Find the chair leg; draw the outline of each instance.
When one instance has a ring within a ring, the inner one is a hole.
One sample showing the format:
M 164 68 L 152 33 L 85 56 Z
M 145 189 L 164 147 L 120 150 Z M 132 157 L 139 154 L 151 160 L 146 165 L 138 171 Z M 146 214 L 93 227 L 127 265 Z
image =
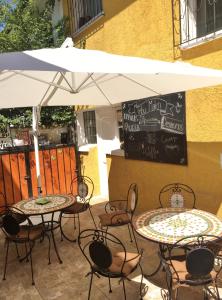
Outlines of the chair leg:
M 136 238 L 134 230 L 132 224 L 130 223 L 131 228 L 134 239 L 137 250 L 139 253 L 139 250 Z
M 79 234 L 78 234 L 79 236 L 81 231 L 80 222 L 80 218 L 79 213 L 77 214 L 78 222 Z
M 48 255 L 48 264 L 51 264 L 51 255 L 50 257 L 51 249 L 51 245 L 50 236 L 49 235 L 45 233 L 45 234 L 47 237 L 49 242 Z
M 75 231 L 77 227 L 76 226 L 76 217 L 74 213 L 74 231 Z
M 93 222 L 96 229 L 97 229 L 97 226 L 94 219 L 90 206 L 89 207 L 89 211 Z
M 91 290 L 93 278 L 93 272 L 91 272 L 90 285 L 89 287 L 88 300 L 90 300 Z
M 141 299 L 143 299 L 143 295 L 142 290 L 143 279 L 144 275 L 143 274 L 143 270 L 139 262 L 139 267 L 141 271 L 141 277 L 140 290 L 140 295 Z
M 109 293 L 112 293 L 111 285 L 111 281 L 109 276 L 108 278 L 109 282 Z
M 123 283 L 123 287 L 124 295 L 124 299 L 126 300 L 126 295 L 125 282 L 124 277 L 122 281 Z
M 30 256 L 29 254 L 30 258 L 31 271 L 32 281 L 32 285 L 35 285 L 34 278 L 33 270 L 32 255 L 32 251 L 34 244 L 32 247 L 30 242 L 29 240 L 29 246 Z
M 63 237 L 62 224 L 62 216 L 63 212 L 61 210 L 59 217 L 59 223 L 60 231 L 61 241 L 63 241 Z
M 130 230 L 130 226 L 131 225 L 127 224 L 130 238 L 130 242 L 133 242 L 132 237 Z
M 26 257 L 26 262 L 29 262 L 28 255 L 27 245 L 25 241 L 25 245 Z M 20 262 L 21 262 L 21 261 L 20 260 Z
M 20 257 L 18 249 L 18 246 L 16 242 L 15 245 L 17 254 L 17 258 L 21 258 Z
M 61 212 L 59 220 L 60 228 L 61 237 L 61 241 L 63 241 L 63 237 L 64 238 L 69 241 L 72 242 L 76 242 L 77 239 L 75 237 L 72 239 L 68 237 L 65 233 L 62 228 L 62 217 L 63 213 Z M 74 233 L 76 229 L 76 225 L 75 222 L 76 224 L 75 218 L 75 214 L 73 217 L 74 221 Z
M 4 272 L 3 276 L 3 280 L 6 280 L 6 272 L 8 257 L 9 243 L 8 239 L 7 241 L 6 239 L 6 250 L 5 261 Z

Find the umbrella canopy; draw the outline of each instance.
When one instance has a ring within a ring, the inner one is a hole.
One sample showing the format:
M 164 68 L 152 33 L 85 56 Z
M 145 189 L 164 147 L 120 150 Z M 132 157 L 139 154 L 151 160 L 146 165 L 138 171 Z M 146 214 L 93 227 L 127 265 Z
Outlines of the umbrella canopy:
M 55 105 L 94 105 L 99 106 L 113 105 L 125 101 L 188 90 L 222 84 L 222 71 L 193 66 L 187 63 L 183 63 L 179 62 L 173 63 L 154 60 L 110 54 L 101 51 L 77 49 L 73 47 L 67 48 L 43 49 L 29 51 L 0 54 L 0 108 Z

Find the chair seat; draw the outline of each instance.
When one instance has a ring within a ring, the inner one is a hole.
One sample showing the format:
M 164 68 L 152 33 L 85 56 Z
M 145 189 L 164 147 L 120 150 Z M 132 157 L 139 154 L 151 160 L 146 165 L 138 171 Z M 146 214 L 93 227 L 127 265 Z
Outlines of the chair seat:
M 132 273 L 137 266 L 140 261 L 141 257 L 141 255 L 137 253 L 126 252 L 117 252 L 112 254 L 112 263 L 108 270 L 104 270 L 104 274 L 102 271 L 102 270 L 97 268 L 97 266 L 94 266 L 95 270 L 103 275 L 107 276 L 108 273 L 110 277 L 120 277 L 121 274 L 127 277 L 128 275 Z M 124 267 L 123 264 L 123 262 L 124 263 Z M 125 256 L 126 253 L 126 258 Z M 123 269 L 122 268 L 123 265 Z
M 185 261 L 171 260 L 171 262 L 173 266 L 173 269 L 171 266 L 171 270 L 173 275 L 173 282 L 174 284 L 178 283 L 181 284 L 185 284 L 189 282 L 189 285 L 196 286 L 198 286 L 202 284 L 204 285 L 210 283 L 215 279 L 216 279 L 216 273 L 214 270 L 209 274 L 205 276 L 200 277 L 200 276 L 193 277 L 195 276 L 193 276 L 188 273 L 186 267 L 186 263 Z M 177 276 L 176 276 L 175 269 L 179 277 L 179 281 Z
M 21 226 L 20 229 L 19 233 L 15 236 L 8 237 L 9 240 L 15 241 L 19 242 L 20 239 L 22 241 L 27 240 L 28 242 L 28 239 L 32 241 L 33 241 L 40 238 L 42 236 L 43 232 L 43 227 L 42 225 L 38 225 L 30 228 L 29 226 L 23 225 L 25 226 Z
M 101 226 L 115 226 L 122 225 L 130 223 L 130 219 L 128 215 L 125 211 L 115 211 L 117 212 L 102 214 L 97 217 L 99 217 Z
M 125 259 L 125 253 L 126 255 L 126 260 L 122 271 L 125 276 L 128 276 L 137 266 L 140 260 L 141 256 L 141 255 L 137 253 L 126 252 L 117 252 L 112 255 L 112 263 L 110 267 L 109 266 L 109 271 L 115 273 L 120 273 L 122 268 L 123 263 Z
M 62 212 L 66 213 L 67 214 L 77 214 L 85 211 L 89 208 L 89 204 L 87 203 L 88 204 L 77 202 L 75 203 L 69 207 L 62 210 Z

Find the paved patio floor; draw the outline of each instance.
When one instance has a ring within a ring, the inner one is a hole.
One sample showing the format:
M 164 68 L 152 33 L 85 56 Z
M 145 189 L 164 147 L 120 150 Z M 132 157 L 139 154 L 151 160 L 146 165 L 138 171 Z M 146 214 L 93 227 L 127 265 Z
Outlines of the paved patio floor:
M 48 243 L 46 239 L 43 243 L 36 243 L 33 252 L 33 261 L 35 281 L 35 286 L 31 286 L 31 279 L 30 264 L 26 262 L 19 263 L 16 258 L 16 253 L 14 245 L 10 245 L 8 267 L 6 277 L 6 281 L 0 281 L 0 300 L 67 300 L 71 299 L 76 300 L 83 300 L 87 299 L 89 283 L 89 277 L 85 277 L 89 269 L 89 265 L 81 253 L 77 243 L 71 243 L 65 240 L 61 242 L 59 230 L 56 234 L 57 246 L 64 264 L 59 264 L 53 248 L 51 251 L 51 265 L 48 265 L 47 255 Z M 120 300 L 124 299 L 122 285 L 115 279 L 111 280 L 113 293 L 109 293 L 107 278 L 98 278 L 94 277 L 91 296 L 91 300 L 102 300 L 111 299 Z M 142 266 L 145 274 L 152 272 L 158 264 L 157 245 L 153 243 L 138 237 L 138 241 L 139 247 L 144 249 L 144 253 L 142 261 Z M 144 299 L 162 299 L 161 294 L 161 290 L 165 288 L 165 274 L 161 269 L 157 274 L 148 281 L 144 280 Z M 130 282 L 126 282 L 127 299 L 132 300 L 140 299 L 139 294 L 140 273 L 139 269 L 132 274 Z M 198 300 L 204 298 L 199 288 L 190 289 L 186 288 L 181 288 L 179 292 L 179 299 Z M 132 251 L 136 249 L 134 243 L 130 243 L 127 227 L 120 228 L 111 230 L 111 232 L 117 235 L 125 243 L 127 250 Z M 98 220 L 97 215 L 103 212 L 105 201 L 102 199 L 94 199 L 94 204 L 92 209 L 98 225 Z M 92 228 L 93 224 L 89 213 L 86 212 L 81 215 L 81 221 L 82 229 L 87 228 Z M 4 239 L 2 233 L 0 233 L 0 270 L 3 275 L 4 247 Z M 70 219 L 64 226 L 69 233 L 73 229 L 73 225 Z

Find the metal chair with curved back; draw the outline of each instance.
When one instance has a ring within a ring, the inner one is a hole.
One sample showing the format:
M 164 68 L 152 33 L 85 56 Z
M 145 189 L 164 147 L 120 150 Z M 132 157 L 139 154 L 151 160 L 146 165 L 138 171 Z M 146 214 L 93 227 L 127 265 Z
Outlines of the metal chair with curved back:
M 178 295 L 178 290 L 179 286 L 190 287 L 198 286 L 203 288 L 204 299 L 208 299 L 208 294 L 215 299 L 220 299 L 217 285 L 218 277 L 222 268 L 222 264 L 217 264 L 217 252 L 213 251 L 216 249 L 221 249 L 221 245 L 222 237 L 211 235 L 193 235 L 181 239 L 168 248 L 168 255 L 166 258 L 164 253 L 159 253 L 163 267 L 165 271 L 167 287 L 168 291 L 163 293 L 165 299 L 177 299 Z
M 194 192 L 192 188 L 187 185 L 180 183 L 172 183 L 166 185 L 160 190 L 159 195 L 159 199 L 160 207 L 178 207 L 195 208 L 196 202 L 196 197 Z
M 132 238 L 131 231 L 132 231 L 132 232 L 135 242 L 138 251 L 138 247 L 132 223 L 133 216 L 137 206 L 138 200 L 138 187 L 136 183 L 132 183 L 129 187 L 127 195 L 127 198 L 124 200 L 113 200 L 108 202 L 105 207 L 105 213 L 98 216 L 100 220 L 101 229 L 102 228 L 106 228 L 106 232 L 107 231 L 109 227 L 115 227 L 127 225 L 130 237 L 130 241 L 132 242 Z
M 108 278 L 109 282 L 109 292 L 112 293 L 110 278 L 117 278 L 122 279 L 124 295 L 124 299 L 126 299 L 125 279 L 129 279 L 128 276 L 135 271 L 139 265 L 142 275 L 141 279 L 140 288 L 140 294 L 142 299 L 142 290 L 143 272 L 140 263 L 142 255 L 142 250 L 141 252 L 133 253 L 127 252 L 125 247 L 121 241 L 117 237 L 112 234 L 105 231 L 94 229 L 86 229 L 81 232 L 78 238 L 78 244 L 82 253 L 88 262 L 90 266 L 90 272 L 86 275 L 91 275 L 88 296 L 88 300 L 90 299 L 93 276 L 96 275 L 97 277 L 102 276 Z
M 26 254 L 23 258 L 19 258 L 21 263 L 26 257 L 26 259 L 30 258 L 32 282 L 33 286 L 35 284 L 34 279 L 32 259 L 32 251 L 36 240 L 41 240 L 45 236 L 47 236 L 49 243 L 49 248 L 48 253 L 49 265 L 50 263 L 50 240 L 49 236 L 45 233 L 42 225 L 33 225 L 29 218 L 22 211 L 17 208 L 8 206 L 0 206 L 0 226 L 5 236 L 6 246 L 6 250 L 4 271 L 3 280 L 7 279 L 6 278 L 6 272 L 7 266 L 9 245 L 10 243 L 21 244 L 25 245 Z M 24 221 L 23 224 L 20 223 L 17 217 L 19 214 Z M 27 247 L 28 244 L 28 249 Z
M 70 190 L 71 190 L 71 194 L 76 198 L 76 202 L 71 206 L 62 210 L 60 214 L 60 221 L 61 237 L 61 241 L 63 237 L 69 241 L 72 242 L 76 242 L 75 229 L 76 231 L 76 219 L 77 217 L 78 221 L 79 234 L 81 230 L 80 225 L 80 214 L 88 210 L 89 210 L 91 217 L 95 227 L 96 229 L 96 224 L 91 210 L 90 201 L 93 195 L 94 189 L 94 184 L 91 178 L 87 176 L 83 176 L 81 175 L 82 176 L 77 176 L 72 180 Z M 74 226 L 74 237 L 71 237 L 64 231 L 62 221 L 63 218 L 73 218 Z

